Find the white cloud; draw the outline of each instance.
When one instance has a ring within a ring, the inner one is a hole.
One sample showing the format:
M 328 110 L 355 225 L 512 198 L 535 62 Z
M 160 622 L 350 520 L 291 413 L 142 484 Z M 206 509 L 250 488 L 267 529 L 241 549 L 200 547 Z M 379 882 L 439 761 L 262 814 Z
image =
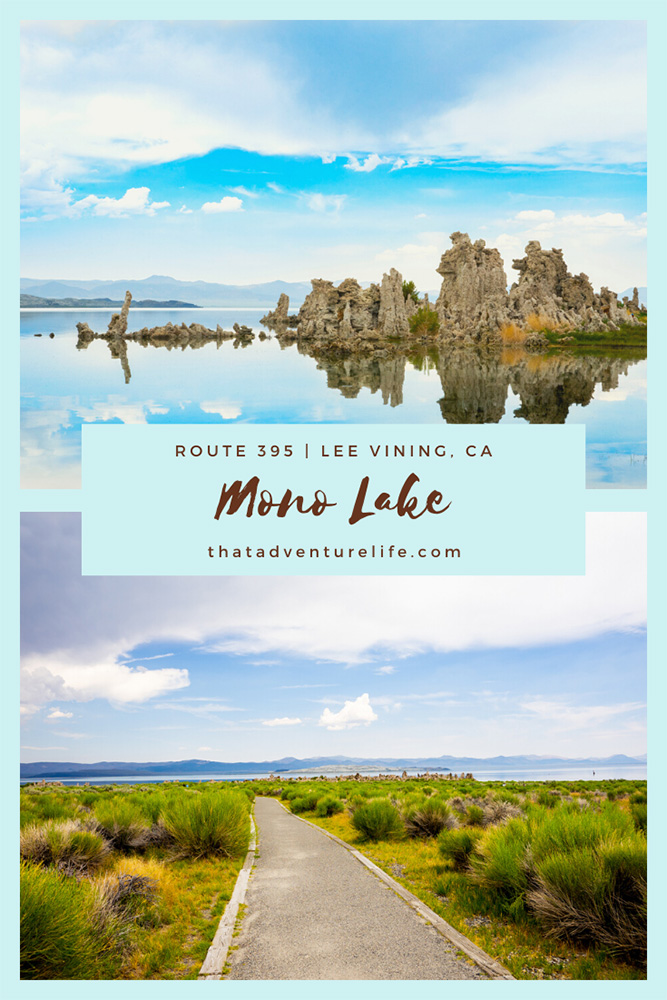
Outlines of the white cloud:
M 188 208 L 184 203 L 178 211 L 179 214 L 193 214 L 193 210 L 189 208 Z
M 391 171 L 403 169 L 408 169 L 419 166 L 432 164 L 432 159 L 428 157 L 412 155 L 405 158 L 400 157 L 396 159 L 395 158 Z
M 362 172 L 366 173 L 371 172 L 381 165 L 391 162 L 391 158 L 380 156 L 374 153 L 367 156 L 365 160 L 361 160 L 352 154 L 348 158 L 348 162 L 343 166 L 347 169 L 357 172 Z
M 548 52 L 526 53 L 525 58 L 498 74 L 480 75 L 476 89 L 462 97 L 456 106 L 444 110 L 425 122 L 417 119 L 401 137 L 416 152 L 467 160 L 488 160 L 501 163 L 566 164 L 640 164 L 646 161 L 646 61 L 643 34 L 638 31 L 628 34 L 605 34 L 605 45 L 591 45 L 585 52 L 580 43 Z
M 368 725 L 378 719 L 370 703 L 369 693 L 364 693 L 355 700 L 351 701 L 345 701 L 344 706 L 341 710 L 335 713 L 328 708 L 324 709 L 318 724 L 332 731 L 354 728 L 361 725 Z
M 314 211 L 323 213 L 328 212 L 338 212 L 344 205 L 347 196 L 335 194 L 329 195 L 325 195 L 321 193 L 313 193 L 305 196 L 307 206 Z
M 206 413 L 216 413 L 226 420 L 232 420 L 241 416 L 242 410 L 240 406 L 236 404 L 223 401 L 202 401 L 200 405 L 201 410 Z
M 303 724 L 300 718 L 281 717 L 283 718 L 276 718 L 269 720 L 263 720 L 262 724 L 265 726 L 274 727 L 291 726 Z
M 605 212 L 597 214 L 571 213 L 557 214 L 551 209 L 520 210 L 512 219 L 505 220 L 506 231 L 488 241 L 489 245 L 497 247 L 505 263 L 505 271 L 510 282 L 518 277 L 511 267 L 512 259 L 523 257 L 525 245 L 531 240 L 538 240 L 546 250 L 554 246 L 562 249 L 570 273 L 587 273 L 596 289 L 604 285 L 618 291 L 633 283 L 644 284 L 646 274 L 646 218 L 644 214 L 631 219 L 617 212 Z
M 155 215 L 157 210 L 168 207 L 170 203 L 166 201 L 160 202 L 154 202 L 150 200 L 150 190 L 148 187 L 129 188 L 121 198 L 101 197 L 91 194 L 80 200 L 72 202 L 68 215 L 78 215 L 90 209 L 94 215 L 120 218 L 135 215 Z
M 387 665 L 378 668 L 374 671 L 378 675 L 391 675 L 397 672 L 397 668 L 392 665 Z
M 285 188 L 278 184 L 274 182 L 268 182 L 267 185 L 268 188 L 278 194 L 283 194 L 287 193 Z
M 73 718 L 73 712 L 63 712 L 55 707 L 46 717 L 49 720 L 53 720 L 65 718 Z
M 255 191 L 250 190 L 243 186 L 238 186 L 234 187 L 230 187 L 229 189 L 236 194 L 254 199 L 258 198 L 259 194 Z
M 523 709 L 547 723 L 553 723 L 558 730 L 592 730 L 606 724 L 620 716 L 644 710 L 647 706 L 641 702 L 631 702 L 606 705 L 571 705 L 564 701 L 552 701 L 533 697 L 520 705 Z
M 243 211 L 243 203 L 242 199 L 234 196 L 224 196 L 217 202 L 206 202 L 201 207 L 201 211 L 205 213 L 212 214 L 234 212 L 238 212 Z
M 50 700 L 52 691 L 56 688 L 59 700 L 87 702 L 99 697 L 118 704 L 142 703 L 165 693 L 189 686 L 188 670 L 174 668 L 148 669 L 141 666 L 133 667 L 109 657 L 98 662 L 85 660 L 77 662 L 70 656 L 56 653 L 47 657 L 37 654 L 26 656 L 22 663 L 22 700 L 28 710 Z
M 646 586 L 645 515 L 637 513 L 597 513 L 587 515 L 586 576 L 546 577 L 414 577 L 407 588 L 403 579 L 394 577 L 366 578 L 307 577 L 275 578 L 81 577 L 78 519 L 77 515 L 25 515 L 23 533 L 30 558 L 24 562 L 24 703 L 28 705 L 101 697 L 119 700 L 139 699 L 187 685 L 186 671 L 132 671 L 117 660 L 145 643 L 184 642 L 229 654 L 297 656 L 312 662 L 380 665 L 426 651 L 442 653 L 458 650 L 562 645 L 607 633 L 641 630 L 646 622 Z M 100 617 L 99 608 L 110 609 Z
M 546 209 L 537 211 L 527 210 L 521 211 L 515 215 L 515 219 L 519 221 L 525 221 L 536 222 L 549 221 L 555 219 L 555 213 L 551 210 Z

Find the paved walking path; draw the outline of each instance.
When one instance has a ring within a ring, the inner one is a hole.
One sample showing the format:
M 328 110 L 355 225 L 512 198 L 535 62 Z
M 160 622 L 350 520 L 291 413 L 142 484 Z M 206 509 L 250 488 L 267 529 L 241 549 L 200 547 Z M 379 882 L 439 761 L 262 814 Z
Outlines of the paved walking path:
M 357 861 L 349 851 L 287 812 L 272 798 L 256 798 L 255 817 L 258 829 L 258 857 L 248 888 L 240 935 L 234 940 L 239 947 L 229 953 L 231 971 L 225 978 L 236 980 L 472 980 L 489 978 L 476 966 L 457 955 L 457 950 L 376 876 Z

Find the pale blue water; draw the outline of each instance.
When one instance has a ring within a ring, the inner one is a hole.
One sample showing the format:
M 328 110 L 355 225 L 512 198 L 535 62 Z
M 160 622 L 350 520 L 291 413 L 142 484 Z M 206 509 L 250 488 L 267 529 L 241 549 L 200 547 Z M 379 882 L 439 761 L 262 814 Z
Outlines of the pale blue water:
M 201 423 L 246 422 L 273 423 L 507 423 L 585 423 L 587 436 L 587 486 L 611 488 L 645 488 L 646 482 L 646 361 L 621 362 L 602 359 L 515 359 L 509 354 L 500 366 L 482 364 L 464 354 L 434 356 L 429 363 L 355 360 L 325 365 L 289 346 L 283 349 L 275 338 L 236 348 L 231 341 L 185 350 L 127 344 L 131 379 L 127 385 L 118 359 L 112 357 L 107 342 L 95 341 L 85 350 L 76 350 L 76 322 L 85 319 L 96 332 L 105 331 L 110 314 L 105 310 L 23 311 L 21 315 L 22 449 L 22 488 L 80 488 L 81 425 L 86 422 L 141 423 Z M 171 322 L 194 322 L 231 329 L 235 321 L 260 330 L 259 320 L 265 310 L 136 310 L 130 314 L 130 330 Z
M 473 772 L 476 779 L 482 781 L 582 781 L 619 779 L 646 780 L 648 767 L 639 765 L 616 765 L 596 768 L 566 767 L 547 769 L 498 769 Z M 116 776 L 84 778 L 52 778 L 46 780 L 61 780 L 64 785 L 82 785 L 86 782 L 93 785 L 120 784 L 152 784 L 166 781 L 189 782 L 259 780 L 268 778 L 272 772 L 278 780 L 297 777 L 318 778 L 321 773 L 312 771 L 292 771 L 281 774 L 274 772 L 265 771 L 251 774 L 212 774 L 204 776 L 198 774 L 147 776 Z M 366 776 L 397 773 L 392 771 L 360 769 L 360 773 Z M 413 776 L 419 773 L 417 769 L 407 768 L 407 775 Z M 325 773 L 324 778 L 336 777 L 337 772 Z M 350 779 L 354 775 L 347 771 L 339 773 Z M 37 779 L 21 779 L 21 785 Z

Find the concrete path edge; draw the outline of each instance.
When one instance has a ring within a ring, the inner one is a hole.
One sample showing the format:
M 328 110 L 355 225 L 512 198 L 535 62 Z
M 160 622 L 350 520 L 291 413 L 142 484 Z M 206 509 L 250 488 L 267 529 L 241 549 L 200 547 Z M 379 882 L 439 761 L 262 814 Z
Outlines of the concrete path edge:
M 334 834 L 294 813 L 277 800 L 283 809 L 298 820 L 309 825 L 344 848 L 393 890 L 414 910 L 434 927 L 436 931 L 448 940 L 471 959 L 483 971 L 494 979 L 515 980 L 511 973 L 500 963 L 488 955 L 479 947 L 458 931 L 422 901 L 355 848 Z
M 250 815 L 251 832 L 249 846 L 244 863 L 238 875 L 232 895 L 227 903 L 214 937 L 198 975 L 198 980 L 220 980 L 230 947 L 239 908 L 244 903 L 250 873 L 255 860 L 256 846 L 256 829 L 253 817 Z

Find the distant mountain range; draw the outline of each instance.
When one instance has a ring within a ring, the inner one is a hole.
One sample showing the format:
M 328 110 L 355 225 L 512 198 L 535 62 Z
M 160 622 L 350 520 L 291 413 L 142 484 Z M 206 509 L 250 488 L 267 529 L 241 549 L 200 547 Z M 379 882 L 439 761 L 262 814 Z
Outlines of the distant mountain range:
M 80 299 L 74 298 L 66 298 L 58 299 L 41 297 L 26 293 L 20 293 L 20 308 L 27 308 L 120 308 L 123 304 L 123 300 L 113 300 L 106 298 Z M 143 308 L 200 308 L 193 303 L 176 300 L 170 300 L 162 301 L 149 299 L 133 301 L 133 307 Z
M 141 304 L 141 300 L 186 300 L 202 307 L 249 307 L 274 308 L 281 293 L 287 293 L 291 303 L 301 304 L 311 289 L 311 282 L 286 282 L 278 280 L 266 283 L 247 285 L 231 285 L 197 281 L 192 282 L 182 281 L 166 276 L 154 275 L 144 279 L 74 281 L 21 278 L 20 287 L 21 293 L 46 299 L 75 299 L 92 301 L 106 298 L 123 301 L 126 290 L 131 290 L 136 305 Z
M 634 757 L 618 754 L 604 758 L 567 758 L 535 755 L 499 756 L 491 758 L 455 757 L 407 758 L 317 757 L 301 759 L 287 757 L 277 760 L 254 762 L 222 762 L 196 759 L 181 761 L 147 762 L 105 761 L 95 763 L 47 762 L 21 763 L 20 770 L 21 779 L 64 778 L 80 778 L 136 776 L 230 774 L 255 774 L 269 772 L 288 774 L 295 771 L 321 771 L 344 770 L 352 773 L 356 770 L 392 770 L 397 772 L 407 769 L 454 771 L 523 770 L 527 768 L 568 767 L 636 766 L 646 764 L 646 755 Z

